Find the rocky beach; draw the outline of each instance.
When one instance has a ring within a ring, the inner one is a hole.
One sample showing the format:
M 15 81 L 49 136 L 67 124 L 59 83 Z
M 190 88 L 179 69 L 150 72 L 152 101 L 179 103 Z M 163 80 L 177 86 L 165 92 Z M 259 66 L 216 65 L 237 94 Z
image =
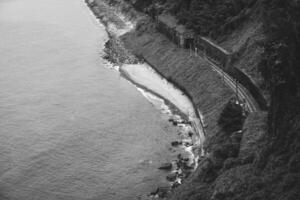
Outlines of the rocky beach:
M 143 57 L 138 54 L 133 54 L 130 50 L 125 48 L 121 38 L 125 34 L 135 28 L 136 21 L 132 21 L 117 9 L 103 2 L 99 4 L 91 3 L 86 2 L 93 12 L 106 27 L 110 38 L 106 45 L 104 58 L 111 62 L 120 73 L 123 76 L 139 88 L 147 99 L 146 93 L 150 93 L 163 100 L 164 102 L 171 110 L 170 115 L 169 122 L 175 126 L 179 127 L 179 136 L 180 140 L 170 143 L 170 151 L 178 152 L 176 159 L 170 161 L 161 165 L 158 169 L 169 171 L 169 175 L 165 176 L 170 183 L 170 187 L 159 187 L 155 190 L 150 192 L 150 197 L 157 198 L 165 198 L 171 189 L 175 188 L 181 184 L 198 166 L 199 156 L 204 154 L 202 146 L 204 138 L 203 127 L 195 122 L 200 120 L 198 112 L 195 108 L 193 103 L 186 94 L 163 77 L 154 69 L 149 66 Z M 102 10 L 101 14 L 97 14 L 98 10 Z M 198 132 L 200 129 L 201 133 Z

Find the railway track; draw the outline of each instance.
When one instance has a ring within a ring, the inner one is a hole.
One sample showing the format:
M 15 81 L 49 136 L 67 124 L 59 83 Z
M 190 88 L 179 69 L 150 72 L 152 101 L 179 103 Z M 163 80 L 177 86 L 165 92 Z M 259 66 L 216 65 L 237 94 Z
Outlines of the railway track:
M 212 70 L 216 72 L 222 77 L 224 82 L 234 91 L 236 92 L 239 98 L 245 100 L 246 106 L 249 112 L 255 112 L 259 110 L 260 110 L 259 106 L 255 100 L 246 88 L 241 84 L 236 82 L 236 80 L 234 79 L 214 63 L 206 57 L 203 58 L 209 63 Z

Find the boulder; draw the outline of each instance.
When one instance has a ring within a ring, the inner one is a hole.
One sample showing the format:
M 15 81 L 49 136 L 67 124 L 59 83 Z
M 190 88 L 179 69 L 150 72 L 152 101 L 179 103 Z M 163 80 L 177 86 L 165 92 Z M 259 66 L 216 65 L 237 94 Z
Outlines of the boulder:
M 184 170 L 190 170 L 194 169 L 194 165 L 192 163 L 191 165 L 186 162 L 185 163 L 184 161 L 182 166 Z
M 172 189 L 173 189 L 181 185 L 180 183 L 176 181 L 176 183 L 175 181 L 172 185 Z
M 158 195 L 157 194 L 159 190 L 159 188 L 157 188 L 151 192 L 150 193 L 151 197 L 152 196 Z
M 157 169 L 166 170 L 171 170 L 172 168 L 172 163 L 164 163 Z
M 169 192 L 170 188 L 168 187 L 158 187 L 158 190 L 157 195 L 161 198 L 165 198 Z
M 175 181 L 177 177 L 177 173 L 172 173 L 168 175 L 167 175 L 166 179 L 171 182 L 174 182 Z
M 172 144 L 171 145 L 174 147 L 176 147 L 182 144 L 182 142 L 174 141 L 170 143 Z

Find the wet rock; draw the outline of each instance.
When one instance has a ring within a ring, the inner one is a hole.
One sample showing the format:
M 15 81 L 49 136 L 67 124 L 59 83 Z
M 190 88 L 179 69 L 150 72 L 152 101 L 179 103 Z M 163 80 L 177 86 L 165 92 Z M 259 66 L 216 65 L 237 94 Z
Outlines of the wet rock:
M 182 155 L 180 154 L 178 154 L 177 157 L 180 161 L 182 159 Z
M 182 145 L 182 142 L 174 141 L 170 144 L 174 147 L 178 147 L 176 146 Z
M 166 179 L 171 182 L 174 182 L 175 181 L 177 177 L 177 173 L 172 173 L 168 175 L 167 175 Z
M 170 122 L 174 122 L 174 120 L 175 119 L 171 118 L 167 120 Z
M 159 188 L 157 188 L 151 192 L 150 193 L 151 197 L 152 196 L 158 195 L 157 194 L 159 190 Z
M 192 146 L 192 144 L 188 142 L 187 141 L 184 145 L 187 147 L 188 147 Z
M 164 163 L 157 169 L 166 170 L 171 170 L 172 168 L 172 163 Z
M 184 178 L 188 178 L 192 173 L 191 171 L 188 171 L 184 173 Z
M 169 187 L 159 187 L 158 190 L 157 195 L 161 198 L 165 198 L 167 195 L 169 191 Z
M 176 183 L 175 181 L 172 185 L 172 189 L 173 189 L 181 185 L 180 183 L 176 181 Z
M 182 166 L 184 170 L 190 170 L 194 169 L 194 165 L 192 164 L 188 164 L 187 162 L 183 162 L 183 165 Z

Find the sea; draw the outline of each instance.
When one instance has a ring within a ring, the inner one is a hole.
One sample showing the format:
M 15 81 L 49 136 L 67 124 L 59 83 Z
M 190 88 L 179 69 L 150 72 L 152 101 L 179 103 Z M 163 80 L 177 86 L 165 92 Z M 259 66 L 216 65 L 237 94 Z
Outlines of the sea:
M 100 24 L 82 0 L 0 0 L 0 200 L 129 200 L 142 199 L 159 186 L 168 186 L 165 172 L 158 169 L 161 163 L 170 162 L 177 155 L 171 148 L 170 143 L 178 138 L 178 129 L 169 122 L 170 112 L 161 99 L 152 96 L 150 101 L 144 96 L 151 96 L 121 77 L 102 56 L 105 42 L 109 39 L 104 26 Z

